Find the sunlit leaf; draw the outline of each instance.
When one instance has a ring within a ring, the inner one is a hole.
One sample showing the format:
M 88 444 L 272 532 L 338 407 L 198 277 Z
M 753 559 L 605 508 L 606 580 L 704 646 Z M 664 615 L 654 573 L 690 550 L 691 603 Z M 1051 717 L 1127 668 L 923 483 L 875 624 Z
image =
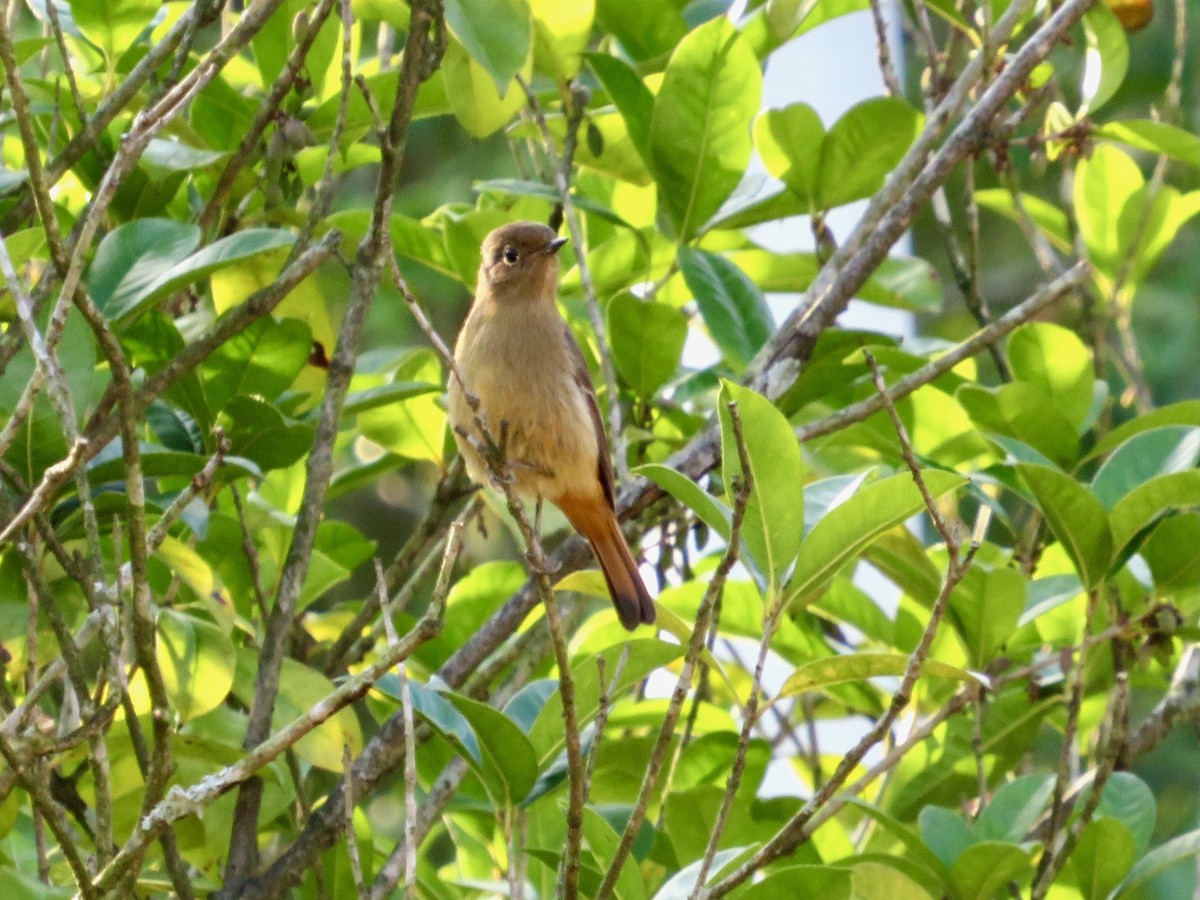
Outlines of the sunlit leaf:
M 471 57 L 489 73 L 502 99 L 515 75 L 524 68 L 530 59 L 532 36 L 532 24 L 529 0 L 445 0 L 445 21 Z
M 662 202 L 682 240 L 691 239 L 717 211 L 739 183 L 751 156 L 750 122 L 759 109 L 762 78 L 758 61 L 726 18 L 718 17 L 697 28 L 681 41 L 673 53 L 654 104 L 649 137 L 651 167 L 661 192 Z M 605 8 L 601 5 L 600 16 L 603 22 Z
M 845 565 L 883 533 L 924 509 L 924 503 L 910 475 L 902 473 L 867 484 L 846 501 L 832 510 L 814 526 L 802 545 L 796 567 L 787 586 L 791 603 L 808 600 Z M 935 500 L 963 485 L 967 479 L 953 473 L 939 470 L 925 470 L 923 474 L 927 489 Z
M 839 684 L 858 681 L 874 677 L 903 675 L 909 664 L 909 658 L 906 654 L 864 652 L 837 655 L 813 661 L 798 668 L 787 678 L 776 697 L 776 701 L 809 691 L 822 689 Z M 930 658 L 921 664 L 921 677 L 935 677 L 983 684 L 981 676 Z
M 1097 4 L 1088 10 L 1083 17 L 1084 30 L 1087 40 L 1086 59 L 1081 88 L 1084 111 L 1094 112 L 1110 99 L 1124 80 L 1129 63 L 1129 48 L 1124 29 L 1114 14 L 1104 4 Z
M 723 475 L 729 505 L 735 504 L 735 485 L 744 473 L 729 406 L 731 402 L 737 405 L 750 472 L 751 489 L 742 526 L 742 538 L 750 554 L 772 586 L 779 585 L 783 576 L 794 560 L 804 532 L 803 467 L 798 441 L 788 421 L 770 401 L 753 391 L 727 381 L 722 384 L 719 413 L 721 422 Z

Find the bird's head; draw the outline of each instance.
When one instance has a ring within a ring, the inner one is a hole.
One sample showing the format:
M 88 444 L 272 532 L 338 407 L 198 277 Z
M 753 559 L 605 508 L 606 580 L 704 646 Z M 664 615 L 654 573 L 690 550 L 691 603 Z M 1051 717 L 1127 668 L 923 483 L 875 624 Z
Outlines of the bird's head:
M 479 279 L 479 289 L 489 287 L 495 293 L 503 297 L 554 297 L 557 284 L 558 266 L 557 254 L 566 241 L 546 225 L 528 221 L 519 221 L 504 225 L 492 231 L 485 239 L 481 249 L 482 258 Z

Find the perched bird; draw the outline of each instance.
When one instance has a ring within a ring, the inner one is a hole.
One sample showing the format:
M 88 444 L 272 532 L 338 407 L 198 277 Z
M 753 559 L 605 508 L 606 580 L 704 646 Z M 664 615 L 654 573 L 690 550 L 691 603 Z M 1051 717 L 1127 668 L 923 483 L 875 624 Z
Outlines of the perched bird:
M 479 399 L 479 414 L 493 442 L 501 441 L 514 491 L 525 503 L 546 499 L 559 508 L 576 530 L 588 540 L 604 575 L 621 624 L 629 630 L 655 621 L 655 609 L 615 514 L 613 470 L 604 426 L 582 352 L 556 306 L 558 251 L 566 241 L 547 226 L 532 222 L 514 222 L 492 231 L 485 239 L 474 302 L 457 339 L 454 356 L 464 385 L 452 376 L 449 388 L 449 418 L 470 476 L 483 485 L 492 479 L 479 449 L 486 446 L 465 392 Z

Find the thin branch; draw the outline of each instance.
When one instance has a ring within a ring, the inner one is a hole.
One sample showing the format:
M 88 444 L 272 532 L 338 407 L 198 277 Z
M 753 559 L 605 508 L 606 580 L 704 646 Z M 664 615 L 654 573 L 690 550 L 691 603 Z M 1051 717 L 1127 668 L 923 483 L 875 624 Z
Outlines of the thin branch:
M 1074 767 L 1072 763 L 1077 753 L 1075 742 L 1076 732 L 1084 695 L 1086 660 L 1086 651 L 1082 648 L 1074 662 L 1068 686 L 1067 718 L 1063 731 L 1059 760 L 1051 801 L 1047 827 L 1044 839 L 1044 849 L 1034 880 L 1033 897 L 1037 900 L 1044 896 L 1050 885 L 1046 877 L 1053 878 L 1053 865 L 1059 849 L 1060 832 L 1066 823 L 1067 810 L 1065 797 Z M 1084 624 L 1084 638 L 1091 629 L 1099 602 L 1099 589 L 1089 591 Z
M 571 160 L 569 151 L 560 162 L 555 149 L 554 140 L 536 95 L 527 81 L 519 73 L 515 78 L 526 96 L 529 109 L 539 130 L 550 167 L 554 174 L 555 185 L 571 239 L 591 324 L 596 337 L 600 367 L 607 395 L 610 437 L 617 486 L 627 483 L 629 476 L 616 373 L 607 339 L 606 328 L 588 263 L 583 228 L 570 188 Z M 576 133 L 581 122 L 583 105 L 573 96 L 567 108 L 567 141 L 573 141 L 572 131 Z
M 877 384 L 882 402 L 889 409 L 905 461 L 925 503 L 927 512 L 946 541 L 948 564 L 940 591 L 931 608 L 928 622 L 916 647 L 910 656 L 899 686 L 885 712 L 840 762 L 831 776 L 771 839 L 733 872 L 700 895 L 706 899 L 723 896 L 774 860 L 790 853 L 812 833 L 808 823 L 843 785 L 869 750 L 888 734 L 897 718 L 908 704 L 922 668 L 932 649 L 932 645 L 954 589 L 969 570 L 983 537 L 990 508 L 981 507 L 970 547 L 962 553 L 958 538 L 946 523 L 928 491 L 912 450 L 907 432 L 877 374 Z
M 237 147 L 224 166 L 209 199 L 197 220 L 198 225 L 205 234 L 216 225 L 224 203 L 237 177 L 243 170 L 258 146 L 267 127 L 277 120 L 280 108 L 304 67 L 308 53 L 319 32 L 332 12 L 335 0 L 321 0 L 308 16 L 308 25 L 296 42 L 281 71 L 271 85 L 267 94 L 260 102 L 254 118 L 246 130 Z M 334 158 L 331 150 L 328 159 Z
M 1145 754 L 1161 743 L 1179 722 L 1200 718 L 1200 645 L 1190 644 L 1183 652 L 1175 670 L 1169 689 L 1131 738 L 1129 751 L 1130 757 L 1137 757 Z
M 441 9 L 432 3 L 414 3 L 400 80 L 387 131 L 381 135 L 381 164 L 368 231 L 360 243 L 352 271 L 351 295 L 328 372 L 313 445 L 307 459 L 302 500 L 262 643 L 244 745 L 248 750 L 266 739 L 270 729 L 284 655 L 297 599 L 304 584 L 333 469 L 333 453 L 345 399 L 363 337 L 367 315 L 377 293 L 381 271 L 391 252 L 388 242 L 391 204 L 403 159 L 408 128 L 420 83 L 432 74 L 427 58 L 434 32 L 440 31 Z M 240 791 L 226 871 L 226 892 L 246 878 L 254 865 L 257 846 L 247 836 L 256 833 L 262 786 L 257 782 Z
M 1031 296 L 933 361 L 899 380 L 886 391 L 886 396 L 894 403 L 950 371 L 960 363 L 984 350 L 1086 281 L 1092 272 L 1091 264 L 1080 262 L 1056 279 L 1039 287 Z M 797 428 L 797 436 L 802 442 L 834 433 L 863 420 L 886 407 L 884 394 L 877 393 L 866 399 L 846 407 L 821 419 Z
M 412 697 L 405 664 L 402 660 L 397 666 L 397 674 L 401 688 L 401 703 L 404 720 L 405 754 L 404 778 L 405 816 L 404 840 L 405 850 L 402 878 L 405 900 L 411 900 L 414 893 L 416 877 L 417 827 L 417 782 L 415 728 Z M 388 645 L 393 646 L 399 641 L 394 623 L 395 607 L 387 601 L 386 579 L 380 563 L 376 558 L 377 594 Z M 461 541 L 461 524 L 456 533 L 448 537 L 448 543 L 453 540 Z M 460 551 L 456 548 L 449 551 L 449 555 L 456 557 Z M 352 792 L 347 789 L 347 796 L 353 796 Z
M 426 611 L 409 632 L 393 646 L 388 647 L 375 662 L 356 675 L 349 678 L 305 713 L 252 749 L 236 762 L 205 778 L 188 788 L 173 786 L 164 799 L 140 819 L 130 838 L 115 858 L 99 874 L 93 887 L 101 895 L 120 882 L 155 837 L 183 817 L 200 814 L 209 804 L 248 779 L 338 712 L 363 697 L 380 678 L 424 643 L 440 633 L 453 554 L 459 544 L 456 538 L 448 544 L 446 577 L 441 579 Z M 341 816 L 343 806 L 328 810 Z
M 361 900 L 366 897 L 366 891 L 361 858 L 354 822 L 355 805 L 349 802 L 345 807 L 345 820 L 344 825 L 348 852 L 355 891 L 355 896 Z M 345 789 L 346 796 L 356 796 L 353 785 L 352 758 L 349 744 L 344 744 L 342 757 Z
M 904 92 L 897 75 L 895 67 L 892 62 L 886 21 L 883 14 L 881 0 L 870 0 L 870 6 L 875 35 L 876 48 L 879 68 L 887 91 L 891 96 L 903 98 Z
M 218 427 L 214 429 L 216 449 L 200 472 L 193 476 L 187 487 L 170 503 L 149 531 L 146 538 L 148 552 L 153 552 L 163 543 L 170 529 L 193 500 L 208 490 L 212 484 L 218 469 L 223 465 L 225 457 L 229 451 L 230 444 L 222 428 Z
M 80 895 L 85 900 L 100 896 L 100 892 L 93 889 L 88 871 L 79 853 L 76 836 L 72 832 L 61 809 L 51 796 L 47 782 L 39 772 L 22 762 L 7 737 L 0 733 L 0 753 L 21 786 L 29 795 L 35 810 L 50 828 L 70 868 Z
M 740 553 L 742 523 L 752 494 L 752 467 L 743 462 L 742 473 L 734 487 L 734 503 L 728 544 L 698 607 L 695 623 L 661 728 L 651 753 L 633 809 L 596 896 L 596 900 L 605 900 L 612 893 L 644 819 L 665 757 L 674 736 L 674 731 L 689 691 L 696 663 L 705 644 L 709 622 L 714 606 L 723 593 L 726 580 Z M 727 405 L 736 441 L 740 448 L 739 454 L 744 455 L 744 437 L 739 437 L 742 427 L 737 404 L 731 401 Z
M 224 343 L 242 332 L 260 318 L 271 313 L 292 289 L 319 267 L 335 251 L 341 234 L 332 230 L 303 254 L 270 285 L 256 292 L 228 316 L 223 317 L 201 336 L 189 344 L 163 369 L 147 379 L 133 394 L 133 416 L 139 416 L 176 381 L 197 366 Z M 110 414 L 111 409 L 101 408 L 93 417 L 77 440 L 69 446 L 67 457 L 46 469 L 41 480 L 15 515 L 0 532 L 0 543 L 11 540 L 16 531 L 36 513 L 80 465 L 95 455 L 116 436 L 120 428 L 119 418 Z

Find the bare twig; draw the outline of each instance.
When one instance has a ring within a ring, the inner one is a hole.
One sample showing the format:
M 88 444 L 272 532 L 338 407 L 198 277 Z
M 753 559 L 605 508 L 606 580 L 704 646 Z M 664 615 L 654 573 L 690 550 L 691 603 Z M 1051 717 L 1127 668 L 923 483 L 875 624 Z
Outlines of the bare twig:
M 622 485 L 629 481 L 621 412 L 615 369 L 607 341 L 606 330 L 596 290 L 587 261 L 586 245 L 581 221 L 571 193 L 570 184 L 570 153 L 565 154 L 562 162 L 558 159 L 553 138 L 536 95 L 527 81 L 519 73 L 516 80 L 525 93 L 529 109 L 538 127 L 549 163 L 554 174 L 555 186 L 571 238 L 572 248 L 575 255 L 591 324 L 596 337 L 600 366 L 607 396 L 610 434 L 617 485 Z M 582 118 L 582 104 L 573 96 L 568 105 L 568 140 L 573 142 Z
M 347 679 L 335 690 L 305 713 L 252 749 L 237 761 L 186 789 L 176 786 L 140 821 L 127 842 L 117 855 L 100 873 L 93 885 L 97 893 L 103 893 L 119 882 L 135 863 L 151 840 L 181 818 L 198 813 L 219 797 L 245 781 L 339 711 L 364 696 L 378 680 L 425 642 L 440 633 L 449 578 L 447 574 L 435 591 L 429 607 L 410 631 L 393 646 L 388 647 L 377 660 L 358 674 Z M 340 829 L 344 806 L 340 803 L 334 808 L 327 805 L 329 814 L 336 814 Z M 448 552 L 446 571 L 453 566 Z
M 294 46 L 280 74 L 272 84 L 266 96 L 261 100 L 255 116 L 232 155 L 226 163 L 208 201 L 197 220 L 199 227 L 207 233 L 218 223 L 218 216 L 236 178 L 246 166 L 269 125 L 277 119 L 281 105 L 303 69 L 309 51 L 319 32 L 332 12 L 335 0 L 321 0 L 308 15 L 308 24 Z M 332 149 L 328 160 L 334 159 Z
M 883 14 L 881 0 L 871 0 L 870 6 L 875 34 L 876 47 L 879 67 L 885 86 L 889 94 L 896 97 L 903 97 L 904 93 L 896 72 L 895 67 L 892 62 L 886 21 Z
M 942 586 L 931 608 L 927 625 L 908 661 L 900 685 L 884 713 L 840 762 L 831 776 L 771 839 L 733 872 L 698 896 L 706 898 L 722 897 L 771 862 L 790 852 L 811 834 L 809 822 L 842 786 L 868 751 L 883 739 L 908 703 L 923 665 L 929 654 L 953 590 L 969 570 L 983 535 L 989 507 L 980 507 L 981 519 L 976 524 L 971 545 L 962 553 L 958 536 L 946 523 L 929 492 L 915 458 L 908 435 L 876 370 L 877 390 L 892 419 L 905 461 L 925 503 L 926 509 L 946 543 L 948 563 Z
M 674 735 L 674 730 L 690 688 L 696 664 L 704 645 L 713 608 L 724 589 L 726 580 L 740 553 L 741 528 L 753 488 L 751 467 L 743 462 L 742 473 L 734 487 L 734 506 L 728 543 L 697 610 L 695 623 L 665 717 L 654 746 L 633 809 L 595 899 L 605 900 L 613 891 L 645 816 L 665 756 Z M 736 441 L 744 458 L 744 439 L 741 435 L 741 421 L 736 402 L 727 404 Z
M 349 802 L 345 807 L 345 831 L 349 858 L 356 896 L 360 900 L 366 897 L 366 890 L 361 859 L 354 822 L 355 804 Z M 344 744 L 342 757 L 344 776 L 345 792 L 348 797 L 355 796 L 352 768 L 352 756 L 349 744 Z
M 417 828 L 417 805 L 416 800 L 417 782 L 415 728 L 412 699 L 405 663 L 403 659 L 397 666 L 397 673 L 401 688 L 401 705 L 404 718 L 405 756 L 404 782 L 405 786 L 405 820 L 404 839 L 405 849 L 403 873 L 404 897 L 408 900 L 413 896 L 416 876 Z M 376 558 L 377 593 L 381 611 L 381 615 L 389 646 L 396 645 L 398 638 L 393 619 L 396 610 L 387 602 L 385 577 L 380 563 Z M 462 522 L 451 527 L 456 530 L 447 538 L 448 550 L 447 558 L 458 556 L 458 549 L 450 547 L 451 542 L 461 542 Z M 352 792 L 347 791 L 347 796 L 352 796 Z

